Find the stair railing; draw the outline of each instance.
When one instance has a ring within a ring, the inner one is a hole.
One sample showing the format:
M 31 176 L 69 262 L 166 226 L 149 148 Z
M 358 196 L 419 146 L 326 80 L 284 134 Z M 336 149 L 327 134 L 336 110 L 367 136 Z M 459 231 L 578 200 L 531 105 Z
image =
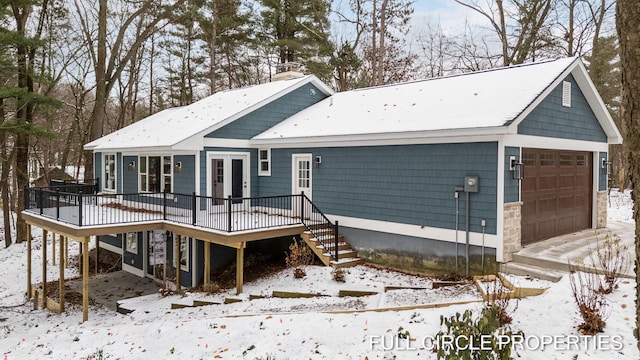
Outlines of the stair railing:
M 339 259 L 339 226 L 338 221 L 331 222 L 319 208 L 301 191 L 300 198 L 300 215 L 301 221 L 328 253 L 333 260 L 338 261 Z M 321 236 L 320 230 L 331 229 L 330 237 Z

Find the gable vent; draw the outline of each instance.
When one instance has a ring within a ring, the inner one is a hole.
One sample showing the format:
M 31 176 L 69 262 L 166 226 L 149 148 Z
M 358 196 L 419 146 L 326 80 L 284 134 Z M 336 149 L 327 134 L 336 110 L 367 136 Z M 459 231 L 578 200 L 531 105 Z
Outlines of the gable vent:
M 562 86 L 562 105 L 566 107 L 571 107 L 571 82 L 565 81 L 563 81 Z

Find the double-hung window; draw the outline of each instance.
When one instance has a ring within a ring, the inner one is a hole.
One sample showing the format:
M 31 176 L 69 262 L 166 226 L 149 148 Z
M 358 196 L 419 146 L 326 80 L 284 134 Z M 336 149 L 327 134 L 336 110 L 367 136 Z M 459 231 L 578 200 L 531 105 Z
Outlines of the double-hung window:
M 170 193 L 172 190 L 172 157 L 169 155 L 165 155 L 161 156 L 139 156 L 139 186 L 141 192 L 160 193 L 165 191 Z
M 258 174 L 260 176 L 270 176 L 271 174 L 270 159 L 271 155 L 270 153 L 270 149 L 259 149 L 258 152 L 259 169 Z
M 103 161 L 104 161 L 103 186 L 103 191 L 107 191 L 116 192 L 116 154 L 104 154 Z

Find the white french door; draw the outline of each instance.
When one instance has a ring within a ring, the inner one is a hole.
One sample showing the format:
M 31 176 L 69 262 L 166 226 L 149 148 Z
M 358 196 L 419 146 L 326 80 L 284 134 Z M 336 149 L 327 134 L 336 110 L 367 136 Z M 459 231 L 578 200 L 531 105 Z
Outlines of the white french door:
M 143 239 L 144 247 L 144 262 L 147 276 L 157 281 L 164 281 L 166 272 L 166 242 L 167 240 L 165 231 L 154 231 L 143 232 L 144 240 Z
M 225 205 L 225 199 L 231 196 L 233 205 L 243 204 L 241 198 L 249 197 L 249 178 L 249 153 L 207 152 L 207 172 L 208 176 L 207 187 L 207 196 L 212 197 L 212 205 Z

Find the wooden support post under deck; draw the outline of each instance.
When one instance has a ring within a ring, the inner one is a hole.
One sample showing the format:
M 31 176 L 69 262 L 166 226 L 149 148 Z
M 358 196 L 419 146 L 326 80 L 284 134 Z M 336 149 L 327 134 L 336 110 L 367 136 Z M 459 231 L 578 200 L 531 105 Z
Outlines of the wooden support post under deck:
M 32 258 L 31 253 L 32 249 L 31 232 L 31 225 L 26 223 L 27 250 L 27 300 L 30 300 L 32 297 L 32 289 L 31 285 L 32 271 Z
M 56 234 L 52 232 L 52 265 L 56 266 Z
M 210 278 L 211 274 L 210 249 L 211 244 L 210 243 L 205 241 L 204 244 L 204 289 L 205 291 L 209 291 L 210 284 L 211 280 Z
M 64 312 L 64 298 L 65 300 L 64 291 L 64 270 L 65 266 L 64 255 L 64 241 L 62 240 L 62 236 L 60 236 L 59 241 L 59 298 L 60 312 Z M 55 244 L 54 247 L 55 249 Z
M 243 278 L 244 256 L 244 248 L 245 244 L 243 241 L 237 250 L 236 263 L 237 263 L 236 268 L 236 284 L 237 294 L 242 293 L 243 289 Z
M 83 309 L 83 322 L 88 320 L 89 291 L 89 250 L 88 252 L 89 247 L 90 237 L 85 237 L 81 247 L 82 249 L 82 272 L 83 294 L 83 299 L 82 303 Z
M 48 231 L 43 229 L 42 234 L 43 232 L 42 239 L 42 283 L 43 281 L 42 288 L 43 294 L 42 298 L 44 307 L 45 305 L 46 307 L 47 291 L 47 245 Z
M 98 236 L 94 236 L 95 242 L 95 253 L 96 257 L 95 262 L 95 272 L 94 272 L 97 276 L 98 272 L 99 264 L 98 265 L 99 255 L 99 238 Z
M 60 241 L 64 240 L 64 267 L 67 268 L 68 266 L 68 239 L 66 236 L 62 236 Z
M 175 262 L 176 274 L 176 291 L 179 292 L 181 291 L 181 259 L 180 248 L 181 236 L 179 235 L 174 234 L 173 238 L 174 242 L 174 248 L 176 263 Z
M 84 244 L 85 243 L 81 242 L 79 244 L 78 264 L 79 262 L 78 268 L 81 275 L 82 275 L 84 271 L 83 260 L 83 252 Z

